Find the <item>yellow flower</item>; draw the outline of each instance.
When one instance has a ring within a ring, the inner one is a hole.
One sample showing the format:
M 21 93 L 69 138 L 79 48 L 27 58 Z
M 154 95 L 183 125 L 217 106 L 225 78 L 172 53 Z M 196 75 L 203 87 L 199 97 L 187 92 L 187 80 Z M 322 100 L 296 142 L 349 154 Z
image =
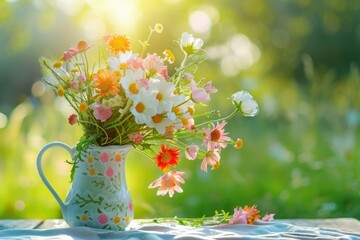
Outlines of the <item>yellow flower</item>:
M 156 25 L 155 23 L 154 30 L 158 33 L 162 33 L 163 29 L 163 25 L 158 23 Z
M 59 96 L 61 97 L 64 96 L 64 92 L 65 93 L 63 88 L 61 87 L 60 86 L 57 90 L 58 97 Z
M 107 42 L 107 47 L 109 51 L 115 54 L 117 54 L 120 52 L 124 53 L 131 50 L 131 44 L 129 39 L 127 35 L 112 35 L 110 39 Z
M 86 102 L 82 102 L 79 107 L 80 112 L 86 112 L 86 111 L 88 107 L 88 106 Z
M 211 170 L 215 170 L 219 168 L 220 166 L 220 162 L 217 162 L 211 169 Z
M 173 53 L 168 49 L 166 49 L 163 53 L 165 56 L 165 60 L 166 60 L 171 64 L 175 62 L 175 57 Z
M 236 149 L 239 149 L 243 147 L 243 140 L 240 138 L 238 138 L 234 146 Z
M 62 66 L 62 62 L 60 61 L 56 61 L 53 65 L 54 68 L 60 68 Z

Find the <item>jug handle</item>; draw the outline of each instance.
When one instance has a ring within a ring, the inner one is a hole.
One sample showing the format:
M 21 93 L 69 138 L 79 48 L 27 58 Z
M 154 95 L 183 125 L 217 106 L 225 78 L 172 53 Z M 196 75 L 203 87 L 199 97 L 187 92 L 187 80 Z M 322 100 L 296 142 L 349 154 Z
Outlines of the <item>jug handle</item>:
M 45 185 L 49 190 L 55 198 L 59 204 L 61 208 L 61 210 L 64 210 L 65 205 L 64 203 L 57 193 L 46 178 L 43 172 L 42 165 L 41 163 L 42 157 L 46 150 L 53 147 L 60 147 L 66 150 L 70 153 L 71 156 L 72 152 L 72 148 L 67 145 L 67 144 L 60 142 L 52 142 L 47 144 L 39 151 L 37 158 L 37 169 L 42 180 Z

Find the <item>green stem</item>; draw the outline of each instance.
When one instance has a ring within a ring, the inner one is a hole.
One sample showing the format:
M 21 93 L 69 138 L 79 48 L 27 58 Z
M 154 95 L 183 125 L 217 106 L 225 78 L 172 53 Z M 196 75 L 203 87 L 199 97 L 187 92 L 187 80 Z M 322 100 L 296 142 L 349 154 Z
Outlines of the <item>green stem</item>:
M 196 128 L 200 128 L 198 127 L 205 125 L 212 123 L 216 121 L 218 122 L 232 118 L 239 110 L 237 109 L 235 109 L 231 114 L 227 116 L 222 118 L 209 121 L 202 123 L 196 126 Z

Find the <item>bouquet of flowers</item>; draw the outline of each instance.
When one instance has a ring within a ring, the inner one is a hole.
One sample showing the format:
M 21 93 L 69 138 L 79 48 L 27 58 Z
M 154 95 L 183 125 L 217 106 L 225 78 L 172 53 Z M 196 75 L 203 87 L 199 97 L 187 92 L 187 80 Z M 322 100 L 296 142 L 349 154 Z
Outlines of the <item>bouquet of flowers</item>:
M 243 141 L 239 138 L 232 140 L 225 131 L 227 120 L 238 113 L 247 116 L 254 116 L 259 112 L 258 104 L 248 92 L 240 91 L 233 94 L 231 100 L 235 110 L 228 116 L 197 123 L 197 118 L 206 115 L 220 116 L 219 111 L 211 111 L 207 113 L 196 114 L 196 106 L 210 101 L 211 95 L 217 92 L 211 81 L 206 82 L 202 79 L 196 79 L 194 75 L 198 65 L 206 59 L 206 53 L 202 48 L 204 41 L 188 33 L 183 33 L 178 43 L 183 53 L 183 58 L 180 65 L 174 68 L 170 75 L 168 65 L 175 63 L 175 55 L 168 49 L 164 49 L 163 54 L 151 53 L 146 53 L 151 36 L 155 33 L 161 33 L 164 27 L 160 24 L 156 24 L 151 30 L 146 41 L 139 41 L 141 52 L 135 54 L 132 50 L 132 43 L 127 35 L 112 34 L 104 36 L 95 44 L 89 44 L 84 41 L 79 41 L 77 46 L 69 48 L 59 59 L 52 61 L 44 58 L 40 59 L 45 81 L 54 89 L 59 97 L 64 97 L 75 111 L 68 118 L 69 124 L 81 124 L 84 134 L 77 146 L 77 151 L 87 147 L 92 143 L 100 146 L 132 144 L 139 152 L 151 158 L 164 175 L 150 184 L 149 188 L 159 187 L 157 194 L 165 196 L 167 192 L 171 198 L 175 191 L 182 192 L 180 184 L 185 182 L 183 178 L 184 172 L 174 170 L 179 164 L 181 150 L 187 160 L 201 159 L 200 169 L 207 172 L 208 166 L 213 170 L 220 166 L 220 153 L 229 143 L 240 149 Z M 92 62 L 89 57 L 89 52 L 94 50 L 98 55 L 97 62 Z M 202 145 L 189 142 L 194 139 L 199 139 Z M 77 163 L 74 159 L 72 173 L 75 171 Z

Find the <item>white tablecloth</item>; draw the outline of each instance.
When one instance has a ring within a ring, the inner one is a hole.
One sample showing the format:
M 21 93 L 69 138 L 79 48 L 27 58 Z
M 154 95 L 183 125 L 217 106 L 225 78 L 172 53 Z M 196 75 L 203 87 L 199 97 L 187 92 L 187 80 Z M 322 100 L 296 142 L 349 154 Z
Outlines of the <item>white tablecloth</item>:
M 153 240 L 166 239 L 360 239 L 360 229 L 358 233 L 341 231 L 336 229 L 327 228 L 301 227 L 284 223 L 258 223 L 254 225 L 228 225 L 205 227 L 193 227 L 174 225 L 161 225 L 155 224 L 139 226 L 134 230 L 122 231 L 113 231 L 83 227 L 60 228 L 43 230 L 15 229 L 0 230 L 0 239 L 32 239 L 92 239 L 129 239 L 133 240 L 140 239 L 149 239 Z

